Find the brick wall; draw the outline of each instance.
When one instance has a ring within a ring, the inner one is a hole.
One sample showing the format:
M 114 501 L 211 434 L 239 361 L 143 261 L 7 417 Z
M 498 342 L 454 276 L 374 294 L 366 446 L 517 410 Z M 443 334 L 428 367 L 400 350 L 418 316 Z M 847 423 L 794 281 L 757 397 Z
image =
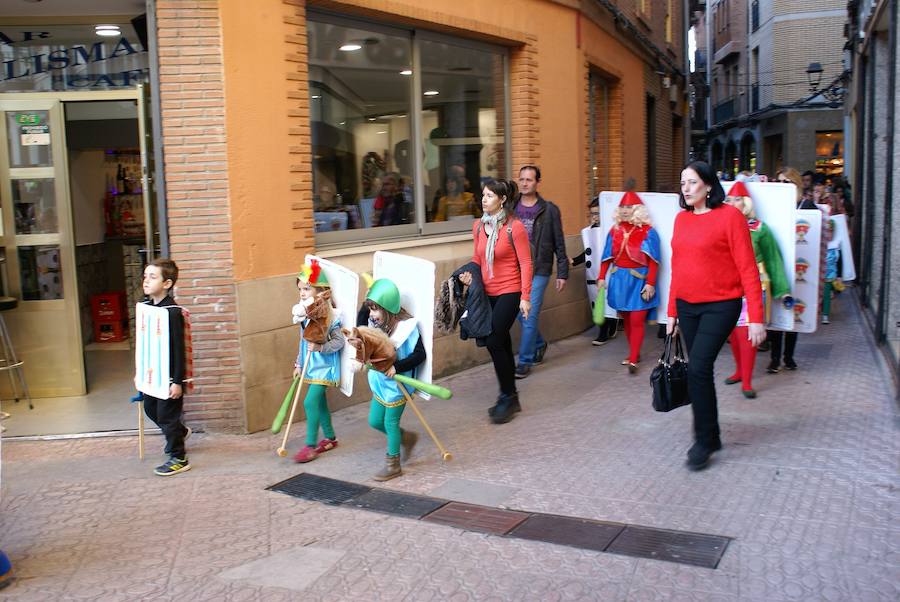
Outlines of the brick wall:
M 286 75 L 289 86 L 288 98 L 292 106 L 288 114 L 291 143 L 289 149 L 291 160 L 289 190 L 285 193 L 290 200 L 294 218 L 292 223 L 296 236 L 294 247 L 312 252 L 314 248 L 313 203 L 311 139 L 310 117 L 308 100 L 308 52 L 306 28 L 306 0 L 283 0 L 284 22 L 291 32 L 284 38 L 289 50 L 286 56 L 288 68 Z
M 510 51 L 510 116 L 511 128 L 510 137 L 512 161 L 513 167 L 529 163 L 540 164 L 540 126 L 538 112 L 538 84 L 537 69 L 538 65 L 537 50 L 537 36 L 527 36 L 525 44 Z
M 195 379 L 193 392 L 186 396 L 185 413 L 189 423 L 221 431 L 243 430 L 243 415 L 235 288 L 233 280 L 225 140 L 222 48 L 216 0 L 158 0 L 157 11 L 161 111 L 171 255 L 179 265 L 180 275 L 176 288 L 178 301 L 190 310 L 192 319 Z

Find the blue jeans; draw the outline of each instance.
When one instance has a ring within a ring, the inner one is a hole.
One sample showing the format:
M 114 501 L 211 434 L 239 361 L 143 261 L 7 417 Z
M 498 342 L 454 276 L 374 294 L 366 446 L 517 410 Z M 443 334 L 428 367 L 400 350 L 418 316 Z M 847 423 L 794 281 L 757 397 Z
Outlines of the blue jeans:
M 532 365 L 534 362 L 536 349 L 542 347 L 546 344 L 539 331 L 539 316 L 546 288 L 550 280 L 550 276 L 533 275 L 530 299 L 531 307 L 527 321 L 520 312 L 517 319 L 521 325 L 521 336 L 518 363 L 522 365 Z

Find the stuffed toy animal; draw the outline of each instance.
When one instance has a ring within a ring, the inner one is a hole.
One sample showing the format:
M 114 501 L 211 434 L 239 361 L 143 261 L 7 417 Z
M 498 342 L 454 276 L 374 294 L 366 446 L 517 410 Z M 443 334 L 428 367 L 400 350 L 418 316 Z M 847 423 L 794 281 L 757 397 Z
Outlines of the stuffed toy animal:
M 331 320 L 331 290 L 324 290 L 315 295 L 313 303 L 306 308 L 306 316 L 310 321 L 303 331 L 303 336 L 306 341 L 320 345 L 326 342 Z
M 384 374 L 394 363 L 396 359 L 396 351 L 389 337 L 380 329 L 368 327 L 355 327 L 351 329 L 343 329 L 348 344 L 356 350 L 356 356 L 353 362 L 353 372 L 359 371 L 368 364 Z

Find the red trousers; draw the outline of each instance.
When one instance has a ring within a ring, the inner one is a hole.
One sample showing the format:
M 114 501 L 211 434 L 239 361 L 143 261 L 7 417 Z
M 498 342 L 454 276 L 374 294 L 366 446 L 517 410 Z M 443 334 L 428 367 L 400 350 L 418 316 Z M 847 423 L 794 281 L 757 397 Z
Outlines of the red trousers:
M 742 384 L 742 390 L 752 390 L 752 375 L 755 364 L 757 349 L 751 343 L 748 336 L 748 326 L 738 326 L 731 332 L 730 341 L 732 350 L 736 364 L 736 369 L 735 374 L 730 377 L 733 380 L 740 380 Z
M 642 310 L 638 311 L 623 311 L 619 312 L 624 322 L 624 328 L 629 345 L 629 352 L 628 361 L 636 364 L 639 360 L 641 346 L 644 338 L 645 330 L 645 324 L 648 312 L 647 310 Z

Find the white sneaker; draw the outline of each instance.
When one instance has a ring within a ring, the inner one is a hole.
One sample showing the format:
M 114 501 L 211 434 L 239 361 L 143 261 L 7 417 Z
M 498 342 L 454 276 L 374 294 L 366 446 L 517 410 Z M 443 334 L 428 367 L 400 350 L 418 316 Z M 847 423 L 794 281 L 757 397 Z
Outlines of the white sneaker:
M 823 315 L 821 321 L 822 324 L 826 325 L 830 324 L 829 316 L 827 315 Z

